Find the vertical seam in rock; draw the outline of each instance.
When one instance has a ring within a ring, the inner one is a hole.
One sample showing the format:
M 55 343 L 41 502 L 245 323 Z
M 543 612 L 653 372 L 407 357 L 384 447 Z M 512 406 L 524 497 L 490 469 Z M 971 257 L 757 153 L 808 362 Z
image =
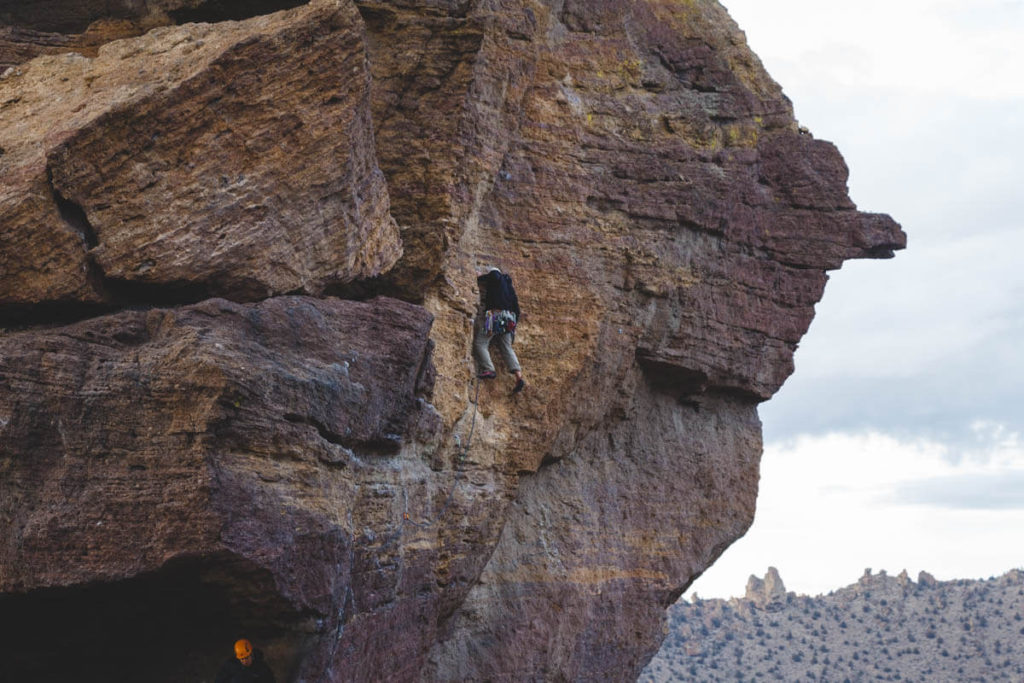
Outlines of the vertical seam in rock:
M 53 169 L 47 166 L 47 182 L 59 213 L 64 222 L 81 235 L 88 250 L 98 246 L 98 236 L 90 223 L 83 207 L 77 203 L 64 196 L 57 188 L 53 181 Z

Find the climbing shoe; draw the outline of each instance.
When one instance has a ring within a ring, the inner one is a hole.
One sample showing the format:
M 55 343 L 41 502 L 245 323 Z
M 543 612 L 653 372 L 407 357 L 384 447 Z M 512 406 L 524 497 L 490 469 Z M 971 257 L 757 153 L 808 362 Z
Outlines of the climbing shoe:
M 479 372 L 478 377 L 480 379 L 494 379 L 496 376 L 496 372 L 492 371 Z
M 512 391 L 513 394 L 521 392 L 525 387 L 525 383 L 523 379 L 518 379 Z

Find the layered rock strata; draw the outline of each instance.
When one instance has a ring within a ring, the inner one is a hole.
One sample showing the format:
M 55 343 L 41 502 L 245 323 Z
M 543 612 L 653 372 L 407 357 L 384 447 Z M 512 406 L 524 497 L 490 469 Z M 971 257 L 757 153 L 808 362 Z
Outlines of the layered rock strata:
M 397 227 L 389 213 L 387 189 L 375 159 L 369 104 L 369 82 L 359 17 L 354 8 L 311 6 L 288 13 L 238 22 L 155 29 L 141 38 L 111 42 L 92 60 L 75 53 L 39 58 L 18 68 L 0 83 L 4 185 L 0 202 L 5 218 L 0 257 L 5 279 L 0 304 L 98 303 L 226 295 L 251 299 L 291 292 L 321 293 L 327 287 L 374 275 L 390 267 L 401 253 Z
M 481 0 L 238 4 L 186 0 L 160 3 L 53 3 L 53 18 L 0 5 L 7 31 L 51 32 L 56 54 L 15 61 L 0 81 L 0 312 L 8 329 L 0 339 L 0 605 L 23 621 L 9 675 L 46 677 L 65 672 L 48 651 L 46 606 L 57 604 L 80 640 L 74 655 L 119 681 L 146 662 L 133 644 L 156 636 L 168 647 L 155 681 L 209 676 L 240 630 L 255 635 L 284 680 L 577 680 L 634 678 L 661 642 L 663 611 L 752 522 L 761 445 L 756 406 L 782 386 L 828 277 L 847 258 L 890 256 L 906 239 L 888 216 L 859 213 L 846 194 L 846 167 L 834 146 L 799 131 L 789 101 L 763 70 L 723 8 L 714 2 Z M 525 313 L 515 343 L 530 386 L 514 398 L 505 379 L 475 385 L 469 347 L 477 268 L 493 264 L 513 273 Z M 129 21 L 140 35 L 104 33 L 96 50 L 75 47 L 84 31 Z

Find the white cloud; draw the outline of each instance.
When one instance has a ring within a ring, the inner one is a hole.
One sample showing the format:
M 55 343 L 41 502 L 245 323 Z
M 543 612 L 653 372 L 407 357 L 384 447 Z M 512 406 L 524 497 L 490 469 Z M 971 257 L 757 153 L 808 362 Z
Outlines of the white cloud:
M 1020 266 L 1020 254 L 1024 252 L 1024 233 L 1009 240 L 998 234 L 967 236 L 951 243 L 910 248 L 891 262 L 851 262 L 832 276 L 810 332 L 796 354 L 796 370 L 807 379 L 822 377 L 908 377 L 942 367 L 947 373 L 950 367 L 966 362 L 978 362 L 969 353 L 990 338 L 1006 334 L 1022 317 L 1020 292 L 1024 291 L 1024 270 Z
M 968 5 L 950 0 L 863 0 L 853 3 L 795 0 L 768 2 L 761 0 L 725 0 L 724 4 L 748 37 L 749 42 L 787 92 L 792 88 L 896 88 L 917 93 L 937 93 L 991 99 L 1024 96 L 1024 49 L 1019 38 L 1024 25 L 1022 3 L 999 0 L 974 0 Z
M 816 595 L 854 582 L 866 566 L 891 572 L 927 570 L 942 579 L 987 577 L 1020 565 L 1024 534 L 1024 508 L 1005 504 L 1009 496 L 1018 501 L 1024 490 L 1013 491 L 1012 485 L 1024 482 L 1024 445 L 1019 435 L 998 425 L 978 425 L 979 441 L 973 450 L 953 452 L 947 445 L 925 439 L 903 440 L 878 434 L 831 434 L 766 445 L 757 515 L 750 533 L 735 544 L 691 588 L 703 597 L 741 596 L 750 573 L 762 574 L 768 566 L 777 566 L 789 590 Z M 935 497 L 955 483 L 970 487 L 970 494 L 947 500 Z M 986 505 L 980 484 L 1001 481 L 998 500 Z
M 963 510 L 1024 510 L 1024 471 L 1001 472 L 935 477 L 914 481 L 908 481 L 896 487 L 887 501 L 895 504 L 924 505 Z
M 912 248 L 931 238 L 956 238 L 971 234 L 1019 228 L 1024 220 L 1019 212 L 1024 201 L 1018 189 L 1024 154 L 1024 136 L 1020 136 L 1020 122 L 1024 114 L 1024 97 L 997 103 L 948 96 L 917 96 L 899 90 L 851 89 L 835 92 L 816 89 L 793 94 L 797 117 L 819 137 L 835 142 L 849 165 L 851 196 L 862 210 L 883 211 L 903 222 L 910 235 Z

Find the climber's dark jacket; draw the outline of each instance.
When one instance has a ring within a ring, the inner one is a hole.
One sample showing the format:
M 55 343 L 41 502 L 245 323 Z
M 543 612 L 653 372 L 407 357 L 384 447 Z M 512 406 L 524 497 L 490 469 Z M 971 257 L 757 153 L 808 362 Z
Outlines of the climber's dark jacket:
M 509 277 L 497 270 L 492 270 L 477 278 L 478 287 L 480 291 L 482 306 L 483 310 L 508 310 L 514 313 L 518 321 L 521 314 L 517 295 Z
M 258 649 L 253 652 L 253 664 L 247 667 L 237 659 L 233 657 L 226 661 L 221 668 L 214 683 L 275 683 L 274 675 L 264 660 L 262 652 Z

